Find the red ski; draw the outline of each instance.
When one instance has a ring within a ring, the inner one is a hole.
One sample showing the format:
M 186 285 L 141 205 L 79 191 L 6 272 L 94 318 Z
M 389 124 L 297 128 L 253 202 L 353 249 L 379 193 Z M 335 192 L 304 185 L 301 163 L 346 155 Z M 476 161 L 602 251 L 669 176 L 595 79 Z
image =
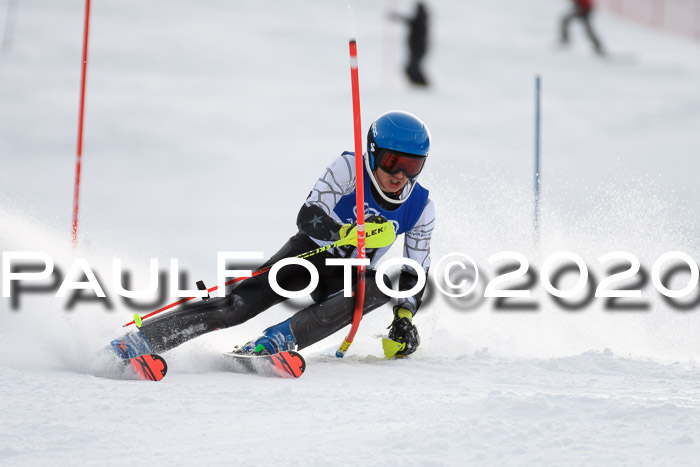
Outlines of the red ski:
M 164 359 L 158 355 L 154 354 L 146 354 L 134 358 L 128 359 L 129 364 L 136 374 L 138 379 L 150 381 L 159 381 L 163 379 L 167 372 L 167 365 Z
M 294 351 L 285 351 L 274 354 L 268 355 L 254 355 L 232 352 L 224 354 L 225 362 L 225 369 L 233 372 L 290 378 L 299 378 L 305 370 L 306 364 L 302 355 Z

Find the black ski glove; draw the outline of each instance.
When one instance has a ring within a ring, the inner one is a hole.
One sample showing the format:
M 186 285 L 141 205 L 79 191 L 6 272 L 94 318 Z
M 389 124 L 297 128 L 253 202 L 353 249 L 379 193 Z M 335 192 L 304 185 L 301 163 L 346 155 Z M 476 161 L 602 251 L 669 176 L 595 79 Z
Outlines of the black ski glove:
M 357 221 L 348 224 L 344 224 L 340 229 L 339 234 L 339 239 L 345 238 L 357 225 Z M 370 215 L 365 218 L 365 223 L 374 223 L 379 224 L 386 223 L 387 219 L 382 216 L 378 215 Z
M 341 227 L 338 233 L 339 239 L 343 239 L 352 234 L 353 235 L 357 233 L 353 231 L 357 226 L 357 221 L 351 223 L 345 224 Z M 368 223 L 382 224 L 387 222 L 387 219 L 379 215 L 371 215 L 366 217 L 365 221 L 366 225 Z
M 365 223 L 370 222 L 379 224 L 387 222 L 387 219 L 380 215 L 372 215 L 365 217 Z
M 396 306 L 394 309 L 394 319 L 390 327 L 389 335 L 389 339 L 406 345 L 403 349 L 396 354 L 402 356 L 408 355 L 416 351 L 420 343 L 420 338 L 416 326 L 412 324 L 412 313 L 407 309 Z

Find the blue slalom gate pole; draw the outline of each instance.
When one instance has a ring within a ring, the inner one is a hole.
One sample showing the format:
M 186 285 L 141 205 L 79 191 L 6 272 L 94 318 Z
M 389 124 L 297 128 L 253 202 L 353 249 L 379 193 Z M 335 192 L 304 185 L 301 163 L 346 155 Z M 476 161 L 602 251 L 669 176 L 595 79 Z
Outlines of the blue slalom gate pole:
M 535 80 L 535 132 L 534 165 L 534 226 L 535 238 L 536 244 L 539 240 L 539 202 L 540 194 L 541 172 L 540 166 L 541 128 L 541 79 L 539 75 L 536 75 Z
M 19 0 L 8 0 L 6 11 L 4 26 L 3 36 L 2 41 L 2 49 L 5 50 L 9 49 L 12 44 L 14 37 L 14 33 L 18 3 Z

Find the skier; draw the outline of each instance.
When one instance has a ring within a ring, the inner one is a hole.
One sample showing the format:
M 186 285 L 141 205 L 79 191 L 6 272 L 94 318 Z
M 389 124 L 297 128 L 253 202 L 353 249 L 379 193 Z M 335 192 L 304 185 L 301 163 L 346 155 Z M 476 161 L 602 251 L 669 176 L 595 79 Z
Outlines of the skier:
M 414 115 L 401 111 L 390 111 L 380 116 L 373 122 L 367 135 L 367 151 L 364 155 L 364 177 L 370 181 L 364 185 L 366 222 L 393 223 L 397 234 L 405 233 L 404 256 L 418 262 L 427 271 L 430 264 L 430 243 L 434 222 L 434 207 L 427 190 L 416 181 L 428 156 L 431 137 L 426 125 Z M 215 330 L 238 325 L 286 299 L 271 290 L 267 272 L 244 280 L 225 297 L 211 298 L 190 304 L 163 315 L 144 320 L 139 329 L 111 342 L 111 347 L 120 358 L 132 358 L 139 355 L 164 352 L 196 337 Z M 343 267 L 326 265 L 326 259 L 356 256 L 356 247 L 348 246 L 335 248 L 307 258 L 319 272 L 319 284 L 311 295 L 316 303 L 298 312 L 289 319 L 266 329 L 261 336 L 245 344 L 239 352 L 265 355 L 287 350 L 302 349 L 330 335 L 351 323 L 355 305 L 354 297 L 343 297 Z M 299 212 L 297 220 L 298 232 L 260 268 L 272 265 L 281 259 L 295 256 L 332 243 L 350 234 L 355 227 L 356 217 L 355 170 L 354 153 L 344 152 L 322 173 Z M 421 303 L 423 289 L 411 297 L 399 299 L 393 310 L 393 319 L 388 338 L 406 346 L 397 355 L 402 356 L 413 353 L 419 345 L 419 334 L 412 320 Z M 377 249 L 367 249 L 367 257 L 372 260 L 367 270 L 363 313 L 367 313 L 390 301 L 376 285 L 373 269 L 382 255 L 389 249 L 390 245 Z M 292 264 L 279 269 L 276 278 L 279 285 L 286 290 L 301 290 L 309 284 L 310 274 L 306 268 Z M 404 265 L 399 278 L 399 290 L 410 290 L 417 284 L 418 278 L 414 270 Z
M 428 21 L 427 10 L 423 2 L 417 2 L 414 17 L 409 17 L 403 16 L 397 13 L 392 13 L 388 16 L 392 19 L 403 21 L 409 26 L 408 44 L 409 52 L 409 60 L 405 70 L 409 80 L 414 84 L 421 86 L 427 86 L 428 82 L 423 73 L 421 63 L 427 51 Z
M 587 36 L 592 43 L 595 51 L 599 55 L 605 55 L 601 42 L 592 28 L 590 20 L 591 15 L 594 8 L 594 4 L 593 0 L 572 0 L 573 4 L 573 9 L 562 18 L 560 28 L 560 41 L 563 46 L 569 43 L 569 36 L 568 31 L 570 23 L 575 19 L 579 19 L 584 26 Z

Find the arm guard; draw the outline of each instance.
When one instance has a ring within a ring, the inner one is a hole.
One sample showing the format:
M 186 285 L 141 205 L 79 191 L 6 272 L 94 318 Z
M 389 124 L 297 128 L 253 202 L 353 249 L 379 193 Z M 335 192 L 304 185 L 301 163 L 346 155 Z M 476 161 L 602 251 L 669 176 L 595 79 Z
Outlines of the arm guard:
M 310 237 L 326 241 L 335 241 L 340 239 L 339 231 L 342 225 L 336 222 L 333 218 L 326 214 L 322 208 L 316 205 L 312 205 L 304 204 L 300 210 L 297 219 L 297 225 L 300 232 Z

